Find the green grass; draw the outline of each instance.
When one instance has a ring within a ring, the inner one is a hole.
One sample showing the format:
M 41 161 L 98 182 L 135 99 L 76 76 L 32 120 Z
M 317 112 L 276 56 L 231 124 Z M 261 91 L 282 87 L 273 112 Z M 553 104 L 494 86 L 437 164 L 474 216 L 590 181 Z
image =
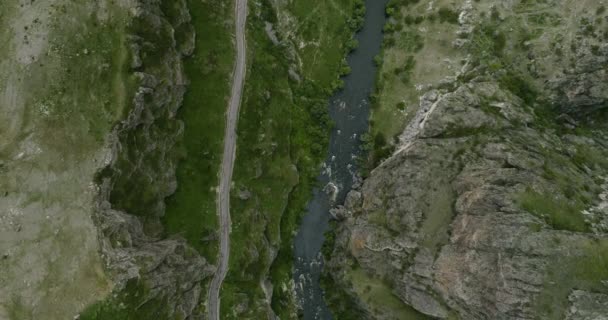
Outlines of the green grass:
M 177 117 L 184 122 L 184 135 L 178 146 L 181 157 L 176 173 L 178 184 L 177 192 L 166 200 L 167 208 L 163 221 L 169 234 L 180 234 L 209 261 L 213 262 L 217 259 L 218 242 L 212 239 L 217 230 L 217 216 L 215 204 L 216 193 L 214 188 L 218 185 L 218 172 L 221 161 L 226 110 L 230 87 L 234 53 L 231 37 L 232 32 L 232 4 L 228 5 L 216 2 L 205 2 L 189 0 L 188 5 L 196 35 L 196 47 L 192 56 L 185 60 L 185 70 L 190 83 Z
M 521 207 L 525 210 L 544 219 L 549 225 L 558 230 L 567 230 L 581 232 L 585 232 L 589 230 L 581 211 L 585 208 L 583 204 L 577 201 L 567 200 L 553 194 L 542 194 L 532 190 L 528 190 L 520 195 L 519 200 Z
M 390 319 L 407 320 L 426 320 L 430 318 L 419 312 L 410 306 L 404 303 L 393 293 L 393 289 L 381 279 L 375 278 L 370 276 L 363 269 L 355 269 L 348 272 L 348 277 L 353 285 L 353 289 L 364 303 L 368 305 L 368 308 L 372 310 L 372 314 L 386 314 Z
M 125 289 L 115 293 L 108 298 L 104 300 L 87 307 L 80 315 L 80 320 L 134 320 L 163 319 L 170 319 L 166 301 L 157 297 L 149 299 L 150 291 L 144 284 L 136 280 L 130 280 L 127 284 Z M 180 319 L 176 317 L 175 320 Z
M 77 157 L 97 149 L 114 123 L 122 117 L 124 110 L 130 108 L 130 101 L 125 92 L 134 90 L 135 80 L 128 73 L 127 49 L 125 41 L 123 15 L 115 8 L 108 9 L 115 14 L 115 18 L 104 24 L 94 18 L 86 18 L 58 25 L 49 36 L 49 46 L 57 49 L 51 57 L 31 66 L 35 75 L 31 91 L 27 94 L 39 97 L 32 108 L 28 108 L 28 119 L 37 119 L 39 131 L 49 133 L 40 137 L 42 141 L 54 150 Z M 88 8 L 75 4 L 69 8 L 68 14 L 78 17 L 86 17 Z M 41 108 L 47 109 L 49 115 L 45 117 L 39 114 Z M 60 55 L 58 60 L 55 54 Z

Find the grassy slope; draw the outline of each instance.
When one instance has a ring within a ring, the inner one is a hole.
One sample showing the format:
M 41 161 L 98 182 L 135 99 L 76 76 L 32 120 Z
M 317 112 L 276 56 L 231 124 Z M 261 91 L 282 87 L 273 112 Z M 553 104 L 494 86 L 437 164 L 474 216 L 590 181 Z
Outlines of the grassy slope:
M 192 56 L 186 59 L 185 68 L 190 84 L 178 116 L 185 124 L 184 136 L 178 147 L 183 157 L 177 169 L 178 188 L 175 194 L 167 200 L 167 209 L 164 221 L 168 233 L 182 235 L 211 262 L 215 261 L 217 253 L 217 241 L 203 242 L 204 238 L 212 238 L 217 229 L 217 217 L 215 205 L 215 188 L 218 183 L 218 173 L 221 157 L 225 120 L 224 116 L 228 97 L 234 54 L 232 39 L 232 2 L 206 2 L 191 0 L 188 4 L 196 34 L 196 48 Z
M 89 200 L 85 187 L 89 184 L 98 165 L 95 155 L 104 145 L 104 138 L 129 104 L 126 92 L 133 89 L 134 79 L 128 75 L 128 51 L 125 45 L 125 8 L 112 4 L 58 2 L 43 10 L 33 5 L 27 9 L 28 15 L 9 17 L 21 19 L 19 27 L 33 32 L 27 36 L 36 39 L 43 36 L 48 43 L 34 63 L 26 67 L 8 63 L 3 71 L 18 75 L 25 91 L 15 93 L 25 100 L 23 129 L 41 151 L 40 157 L 31 157 L 27 170 L 18 174 L 17 180 L 29 198 L 27 206 L 35 207 L 37 202 L 44 204 L 31 215 L 40 214 L 40 231 L 31 240 L 23 241 L 16 247 L 28 252 L 28 262 L 35 269 L 20 269 L 14 277 L 27 282 L 37 293 L 32 295 L 3 283 L 4 289 L 14 292 L 13 301 L 0 301 L 8 310 L 10 319 L 51 318 L 71 318 L 82 305 L 106 294 L 110 286 L 106 281 L 97 252 L 84 252 L 88 248 L 88 240 L 94 229 L 86 229 L 90 207 L 80 203 Z M 31 6 L 7 2 L 0 15 L 0 20 L 9 21 L 4 15 L 11 6 Z M 29 183 L 40 185 L 40 193 L 25 189 Z M 41 267 L 43 280 L 38 283 L 37 276 L 29 273 Z M 9 61 L 4 51 L 15 47 L 8 45 L 0 53 L 0 60 Z M 36 302 L 21 301 L 20 294 L 25 294 Z M 28 221 L 28 227 L 38 229 L 37 220 Z M 3 272 L 10 275 L 12 270 L 3 264 Z M 4 190 L 4 183 L 12 181 L 7 177 L 0 186 Z M 45 208 L 56 208 L 57 214 L 52 213 Z M 15 36 L 0 33 L 3 39 Z M 21 114 L 14 113 L 14 120 L 20 119 Z M 8 27 L 2 27 L 9 32 L 15 32 Z M 58 306 L 57 299 L 65 299 Z
M 407 1 L 391 1 L 387 7 L 387 14 L 391 17 L 384 29 L 385 37 L 381 54 L 375 59 L 379 66 L 375 96 L 370 118 L 369 150 L 370 150 L 368 170 L 374 168 L 384 158 L 392 152 L 391 146 L 395 137 L 401 133 L 405 125 L 417 111 L 421 91 L 417 90 L 416 85 L 434 84 L 445 77 L 454 75 L 460 67 L 461 59 L 465 56 L 458 50 L 454 50 L 451 44 L 456 38 L 454 19 L 442 19 L 441 12 L 450 12 L 454 14 L 452 1 L 446 0 L 436 1 L 433 5 L 433 10 L 428 10 L 428 3 L 423 1 L 411 0 Z
M 107 298 L 88 307 L 80 314 L 80 320 L 142 320 L 157 319 L 159 320 L 170 319 L 169 310 L 165 300 L 150 296 L 150 289 L 136 280 L 130 280 L 123 291 L 115 292 Z M 176 320 L 183 320 L 176 317 Z

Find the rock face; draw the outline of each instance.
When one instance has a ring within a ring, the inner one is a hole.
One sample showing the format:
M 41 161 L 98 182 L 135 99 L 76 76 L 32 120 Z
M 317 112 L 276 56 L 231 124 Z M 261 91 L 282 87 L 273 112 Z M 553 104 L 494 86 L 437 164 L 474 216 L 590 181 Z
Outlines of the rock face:
M 458 80 L 449 80 L 422 95 L 417 113 L 401 135 L 394 154 L 373 170 L 360 189 L 352 190 L 345 205 L 331 212 L 339 219 L 334 250 L 326 266 L 328 274 L 345 288 L 369 313 L 368 318 L 385 319 L 387 314 L 380 305 L 368 306 L 364 291 L 356 291 L 352 280 L 360 267 L 368 275 L 388 285 L 392 295 L 426 316 L 444 319 L 607 319 L 606 296 L 608 292 L 608 235 L 603 225 L 607 215 L 604 177 L 608 169 L 607 127 L 597 120 L 606 106 L 608 54 L 605 41 L 589 51 L 589 45 L 578 50 L 570 72 L 557 74 L 541 73 L 530 84 L 540 89 L 532 98 L 505 81 L 504 73 L 489 71 L 481 60 L 476 67 L 461 74 Z M 548 100 L 551 111 L 546 113 L 542 106 Z M 576 126 L 590 130 L 574 130 Z
M 542 155 L 550 150 L 585 147 L 587 142 L 574 146 L 554 135 L 542 133 L 532 128 L 514 128 L 503 118 L 496 118 L 477 109 L 475 99 L 481 97 L 478 88 L 494 87 L 486 82 L 465 86 L 443 96 L 417 139 L 409 147 L 394 155 L 373 171 L 360 190 L 351 191 L 350 200 L 361 197 L 362 201 L 351 200 L 336 212 L 352 212 L 352 218 L 342 213 L 340 219 L 345 219 L 338 229 L 338 244 L 328 268 L 338 269 L 352 259 L 367 271 L 380 277 L 390 279 L 396 296 L 422 313 L 438 318 L 447 318 L 451 311 L 466 319 L 532 319 L 538 312 L 535 302 L 546 288 L 547 273 L 555 262 L 588 258 L 589 254 L 582 249 L 597 238 L 605 240 L 604 234 L 595 235 L 553 229 L 540 217 L 526 211 L 520 204 L 526 193 L 537 193 L 545 195 L 533 201 L 550 201 L 569 198 L 557 183 L 546 178 L 546 170 L 558 164 Z M 563 170 L 577 170 L 575 177 L 592 184 L 602 170 L 586 172 L 565 166 Z M 428 138 L 476 129 L 482 126 L 489 132 L 450 138 Z M 504 96 L 507 104 L 521 109 L 521 100 L 498 89 L 494 96 Z M 466 115 L 467 121 L 452 121 L 455 112 Z M 603 152 L 608 151 L 596 144 L 590 143 Z
M 181 104 L 187 83 L 183 73 L 182 58 L 192 52 L 194 36 L 185 1 L 176 1 L 170 11 L 162 11 L 160 1 L 143 0 L 138 3 L 134 19 L 134 35 L 130 37 L 133 55 L 131 65 L 139 82 L 139 87 L 133 100 L 133 107 L 124 121 L 117 125 L 112 135 L 112 153 L 107 166 L 99 175 L 99 193 L 97 199 L 96 218 L 99 229 L 103 256 L 116 284 L 115 289 L 122 290 L 130 280 L 138 280 L 147 290 L 143 302 L 154 299 L 162 301 L 168 311 L 167 317 L 183 319 L 194 317 L 203 289 L 200 282 L 214 273 L 214 268 L 181 238 L 164 238 L 160 218 L 165 214 L 164 200 L 176 190 L 175 172 L 177 159 L 173 148 L 182 131 L 182 123 L 174 118 Z M 181 32 L 178 42 L 175 36 L 176 31 Z
M 608 64 L 608 43 L 595 46 L 594 49 L 587 49 L 579 51 L 575 67 L 562 76 L 552 80 L 551 84 L 555 94 L 553 98 L 555 103 L 559 105 L 565 112 L 574 113 L 591 113 L 600 109 L 608 108 L 608 71 L 606 67 Z

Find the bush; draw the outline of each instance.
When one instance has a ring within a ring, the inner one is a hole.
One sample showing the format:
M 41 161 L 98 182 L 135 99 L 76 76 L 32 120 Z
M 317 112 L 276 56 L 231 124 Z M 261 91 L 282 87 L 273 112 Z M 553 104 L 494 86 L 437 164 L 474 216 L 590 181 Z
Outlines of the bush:
M 379 54 L 374 57 L 374 62 L 376 66 L 380 67 L 383 63 L 383 55 L 381 54 Z
M 358 40 L 354 38 L 350 38 L 346 43 L 345 46 L 348 52 L 351 52 L 357 48 L 358 48 L 359 44 Z
M 383 41 L 383 47 L 385 48 L 389 48 L 394 46 L 396 42 L 395 38 L 393 37 L 385 37 Z
M 388 34 L 389 33 L 393 33 L 395 30 L 395 24 L 391 23 L 392 22 L 388 22 L 384 25 L 383 30 L 383 32 Z
M 443 7 L 439 9 L 438 13 L 439 19 L 441 23 L 447 22 L 453 24 L 458 24 L 458 20 L 459 14 L 456 12 L 448 8 L 444 7 Z
M 499 82 L 504 89 L 508 90 L 522 99 L 526 104 L 531 105 L 537 100 L 538 93 L 531 83 L 527 81 L 518 75 L 511 72 L 508 73 L 500 77 Z

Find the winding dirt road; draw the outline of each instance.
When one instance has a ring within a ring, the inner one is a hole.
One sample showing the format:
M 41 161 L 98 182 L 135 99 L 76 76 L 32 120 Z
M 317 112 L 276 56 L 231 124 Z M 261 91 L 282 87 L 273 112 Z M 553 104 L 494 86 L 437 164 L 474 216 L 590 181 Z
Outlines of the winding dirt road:
M 216 201 L 219 217 L 220 247 L 218 259 L 218 268 L 210 285 L 208 295 L 208 315 L 209 320 L 219 320 L 220 312 L 220 303 L 219 292 L 228 269 L 230 249 L 230 233 L 231 229 L 230 208 L 230 189 L 234 164 L 236 145 L 236 130 L 246 70 L 246 46 L 245 31 L 247 12 L 247 0 L 235 0 L 235 24 L 236 46 L 237 52 L 233 75 L 232 89 L 228 108 L 226 116 L 226 123 L 224 139 L 224 147 L 219 188 Z

